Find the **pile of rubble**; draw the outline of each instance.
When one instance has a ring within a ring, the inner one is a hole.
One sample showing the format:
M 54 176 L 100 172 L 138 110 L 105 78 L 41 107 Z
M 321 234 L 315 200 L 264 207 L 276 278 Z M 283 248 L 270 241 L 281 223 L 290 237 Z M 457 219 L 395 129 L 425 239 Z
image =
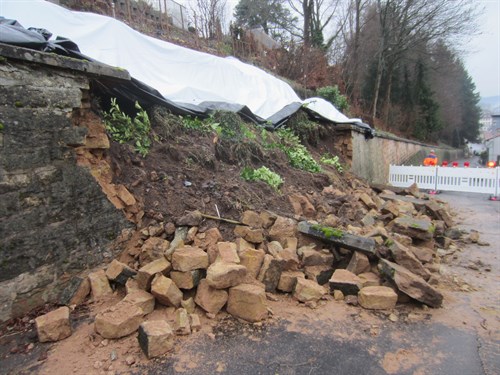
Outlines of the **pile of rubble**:
M 203 311 L 211 319 L 224 308 L 232 316 L 248 322 L 261 322 L 271 314 L 266 301 L 274 298 L 272 293 L 291 293 L 294 299 L 315 309 L 321 299 L 343 300 L 367 309 L 392 310 L 396 304 L 415 300 L 432 307 L 442 306 L 443 296 L 435 287 L 439 281 L 440 259 L 438 249 L 448 249 L 457 237 L 447 204 L 419 192 L 416 187 L 397 192 L 358 186 L 349 195 L 330 186 L 319 193 L 305 195 L 295 194 L 288 197 L 296 215 L 291 217 L 265 212 L 245 211 L 239 221 L 223 225 L 235 225 L 233 241 L 225 241 L 217 227 L 200 231 L 207 216 L 198 211 L 191 212 L 172 223 L 154 222 L 133 235 L 119 261 L 115 260 L 105 269 L 94 272 L 77 282 L 65 302 L 68 306 L 82 304 L 90 293 L 95 301 L 113 293 L 113 288 L 123 288 L 126 294 L 122 301 L 95 316 L 95 331 L 105 339 L 117 339 L 138 331 L 139 344 L 149 358 L 161 355 L 172 348 L 174 335 L 185 335 L 201 328 L 198 312 Z M 63 307 L 35 319 L 40 341 L 56 341 L 70 336 L 69 307 Z M 166 320 L 143 321 L 155 308 L 155 304 L 174 307 L 176 318 L 173 328 Z M 334 215 L 335 207 L 342 207 Z

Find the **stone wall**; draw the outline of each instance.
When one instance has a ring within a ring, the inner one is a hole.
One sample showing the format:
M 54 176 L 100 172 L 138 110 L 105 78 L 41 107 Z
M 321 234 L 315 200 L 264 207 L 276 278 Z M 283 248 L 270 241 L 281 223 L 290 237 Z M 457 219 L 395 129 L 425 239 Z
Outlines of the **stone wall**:
M 103 192 L 90 170 L 77 164 L 77 150 L 86 149 L 89 129 L 82 124 L 76 127 L 74 119 L 90 111 L 89 94 L 89 83 L 95 76 L 84 71 L 93 70 L 88 63 L 27 50 L 1 46 L 0 51 L 0 322 L 23 314 L 47 302 L 55 302 L 73 275 L 111 259 L 115 255 L 108 245 L 129 225 L 122 212 L 116 209 Z
M 463 157 L 463 150 L 439 147 L 429 145 L 388 135 L 381 134 L 377 135 L 372 139 L 366 139 L 365 136 L 354 128 L 349 126 L 337 127 L 335 136 L 336 140 L 336 147 L 340 150 L 343 157 L 349 162 L 351 172 L 364 179 L 372 183 L 376 183 L 383 184 L 387 183 L 390 165 L 420 165 L 427 154 L 431 149 L 435 150 L 440 162 L 443 160 L 453 161 Z

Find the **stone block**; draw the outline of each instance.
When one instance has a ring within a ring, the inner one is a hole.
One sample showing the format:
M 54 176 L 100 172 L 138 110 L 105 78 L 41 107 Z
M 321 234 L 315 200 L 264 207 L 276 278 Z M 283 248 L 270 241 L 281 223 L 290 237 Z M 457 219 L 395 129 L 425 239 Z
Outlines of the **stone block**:
M 316 282 L 321 285 L 328 283 L 334 271 L 331 266 L 323 265 L 325 266 L 308 266 L 304 268 L 304 273 L 307 279 L 312 280 Z
M 203 270 L 193 270 L 185 272 L 175 271 L 171 271 L 170 277 L 174 282 L 178 288 L 183 289 L 189 290 L 196 287 L 203 276 Z
M 59 299 L 60 304 L 69 306 L 74 305 L 79 305 L 84 302 L 86 298 L 90 293 L 91 289 L 90 284 L 88 277 L 81 278 L 83 277 L 74 276 L 69 282 L 67 287 L 63 290 Z
M 365 204 L 367 208 L 372 209 L 377 209 L 377 206 L 370 196 L 366 193 L 361 193 L 358 198 L 361 201 Z
M 226 309 L 228 313 L 238 318 L 251 322 L 257 322 L 266 319 L 268 315 L 267 302 L 266 295 L 264 289 L 254 285 L 248 284 L 242 284 L 237 286 L 236 286 L 229 289 L 229 294 L 227 307 Z
M 171 263 L 162 256 L 162 257 L 149 263 L 145 266 L 139 269 L 136 277 L 137 283 L 139 288 L 148 291 L 151 287 L 151 283 L 156 274 L 161 273 L 159 274 L 167 275 L 171 270 Z
M 189 313 L 189 318 L 191 329 L 193 332 L 198 331 L 201 329 L 201 323 L 200 319 L 198 315 L 193 313 Z
M 335 301 L 340 301 L 344 300 L 344 295 L 342 291 L 338 290 L 334 290 L 333 292 L 333 296 Z
M 104 338 L 113 339 L 124 337 L 136 331 L 141 323 L 144 314 L 142 309 L 138 306 L 125 301 L 120 301 L 119 303 L 98 314 L 95 319 L 95 331 Z
M 435 228 L 430 220 L 422 219 L 416 219 L 406 216 L 402 216 L 395 219 L 390 223 L 388 225 L 388 229 L 400 234 L 402 234 L 410 237 L 413 239 L 424 240 L 424 241 L 432 239 L 434 235 Z
M 275 258 L 268 254 L 266 254 L 261 268 L 257 280 L 265 284 L 265 292 L 274 292 L 278 286 L 283 268 L 283 260 Z
M 300 264 L 299 258 L 297 253 L 296 250 L 289 248 L 285 248 L 280 252 L 279 256 L 283 261 L 283 270 L 290 271 L 294 271 L 298 269 Z
M 151 284 L 151 294 L 156 298 L 158 302 L 166 306 L 170 306 L 179 307 L 183 296 L 182 292 L 179 289 L 171 279 L 166 277 L 161 274 L 157 274 L 154 278 Z
M 195 303 L 193 298 L 192 297 L 181 301 L 181 305 L 189 314 L 193 314 L 195 311 Z
M 338 290 L 342 291 L 344 295 L 357 295 L 361 287 L 361 282 L 360 278 L 351 272 L 344 269 L 338 269 L 334 271 L 334 273 L 329 281 L 330 291 Z
M 126 302 L 139 307 L 142 311 L 144 316 L 150 313 L 154 310 L 155 304 L 155 299 L 153 295 L 143 290 L 139 289 L 134 289 L 127 294 L 122 301 Z
M 172 266 L 174 270 L 178 271 L 185 272 L 197 269 L 204 269 L 208 268 L 209 262 L 207 253 L 200 248 L 196 247 L 185 246 L 180 248 L 176 249 L 172 255 Z
M 424 268 L 422 264 L 409 249 L 396 241 L 394 241 L 389 248 L 395 262 L 409 270 L 413 273 L 421 277 L 425 280 L 429 279 L 431 274 L 428 270 Z
M 288 199 L 294 211 L 295 215 L 302 216 L 310 217 L 314 217 L 316 213 L 316 209 L 310 201 L 305 195 L 299 194 L 291 194 Z
M 235 227 L 234 232 L 235 235 L 242 238 L 251 243 L 257 244 L 262 243 L 264 239 L 263 234 L 263 230 L 261 229 L 253 229 L 247 226 L 241 226 L 239 225 Z
M 206 279 L 209 285 L 214 288 L 219 289 L 224 289 L 232 287 L 242 283 L 245 278 L 247 274 L 247 270 L 245 266 L 241 265 L 228 263 L 217 262 L 208 267 Z
M 299 301 L 304 303 L 312 301 L 317 302 L 321 297 L 327 293 L 327 290 L 322 286 L 318 284 L 314 281 L 302 278 L 298 278 L 293 293 L 293 297 Z
M 380 277 L 374 273 L 372 272 L 367 272 L 357 275 L 360 279 L 362 284 L 362 288 L 370 286 L 379 286 L 381 283 Z
M 35 322 L 38 338 L 40 342 L 52 342 L 64 339 L 70 336 L 72 332 L 69 316 L 69 307 L 61 307 L 44 315 L 40 316 L 35 319 Z
M 278 216 L 269 231 L 269 237 L 271 240 L 275 240 L 283 244 L 285 243 L 287 237 L 297 237 L 297 223 L 295 220 L 279 216 Z
M 318 251 L 312 248 L 304 248 L 302 251 L 302 266 L 319 266 L 326 265 L 331 266 L 334 260 L 334 256 L 328 251 L 324 250 Z
M 358 302 L 363 308 L 368 309 L 379 309 L 386 310 L 393 309 L 396 305 L 398 299 L 398 295 L 392 288 L 384 286 L 369 286 L 361 289 L 358 294 Z
M 119 284 L 124 285 L 128 279 L 137 274 L 137 272 L 131 268 L 115 259 L 108 266 L 106 273 L 107 278 L 111 281 L 115 282 Z
M 170 247 L 170 242 L 166 240 L 159 237 L 149 237 L 144 243 L 141 247 L 139 255 L 139 263 L 143 266 L 163 256 L 167 252 Z
M 175 316 L 174 329 L 176 334 L 179 335 L 187 335 L 191 334 L 191 330 L 189 314 L 187 312 L 184 308 L 180 308 L 176 310 Z
M 240 221 L 244 224 L 245 224 L 252 228 L 262 228 L 262 219 L 258 213 L 254 211 L 253 211 L 248 210 L 243 212 L 242 216 Z
M 140 325 L 138 337 L 139 344 L 144 353 L 149 359 L 163 355 L 173 349 L 174 345 L 174 337 L 172 329 L 166 320 L 156 320 L 154 321 L 150 321 L 144 322 Z
M 230 242 L 220 242 L 216 244 L 218 253 L 216 260 L 227 263 L 233 263 L 238 264 L 240 263 L 240 259 L 238 255 L 236 243 Z
M 352 256 L 348 265 L 346 269 L 356 275 L 362 274 L 361 273 L 370 271 L 370 265 L 368 257 L 364 254 L 355 251 Z
M 177 226 L 181 226 L 194 227 L 199 226 L 203 219 L 202 213 L 200 211 L 196 210 L 191 212 L 190 212 L 183 216 L 179 218 L 176 222 Z
M 253 244 L 247 241 L 243 238 L 240 237 L 236 239 L 235 242 L 237 249 L 238 254 L 241 255 L 242 252 L 248 249 L 255 249 L 255 244 Z
M 98 300 L 105 296 L 113 294 L 113 292 L 110 286 L 109 281 L 104 270 L 100 270 L 90 273 L 88 276 L 90 283 L 93 300 Z
M 199 247 L 205 250 L 207 250 L 209 246 L 213 246 L 214 245 L 220 241 L 224 239 L 223 238 L 220 232 L 217 228 L 211 228 L 205 232 L 197 234 L 194 241 L 194 246 Z
M 254 278 L 257 278 L 259 274 L 265 255 L 264 250 L 258 249 L 249 248 L 240 252 L 240 264 L 247 268 L 247 274 Z
M 195 303 L 208 313 L 217 314 L 227 302 L 228 298 L 228 292 L 224 290 L 216 289 L 211 287 L 206 279 L 202 279 L 199 284 L 197 290 L 195 298 Z
M 285 271 L 281 273 L 281 274 L 277 289 L 284 292 L 290 293 L 294 290 L 296 282 L 297 282 L 297 278 L 304 278 L 304 274 L 302 272 L 296 271 Z

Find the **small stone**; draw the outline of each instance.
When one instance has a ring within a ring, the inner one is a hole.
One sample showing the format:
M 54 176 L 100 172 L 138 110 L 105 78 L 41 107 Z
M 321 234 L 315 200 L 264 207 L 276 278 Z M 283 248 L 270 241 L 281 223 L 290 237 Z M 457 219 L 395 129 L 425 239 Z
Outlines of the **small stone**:
M 389 314 L 388 319 L 393 322 L 397 322 L 399 319 L 394 313 L 390 313 L 392 314 Z
M 207 318 L 210 319 L 214 319 L 216 318 L 216 314 L 207 312 L 206 315 Z M 214 337 L 215 339 L 215 336 Z
M 203 275 L 202 270 L 194 270 L 185 272 L 177 271 L 171 271 L 170 277 L 178 287 L 178 288 L 188 290 L 195 288 L 198 284 Z
M 284 271 L 283 273 L 282 271 L 280 278 L 277 288 L 278 290 L 289 293 L 293 291 L 297 282 L 298 277 L 299 278 L 304 278 L 304 274 L 302 272 L 296 271 Z
M 195 311 L 195 303 L 193 298 L 188 298 L 190 299 L 182 300 L 181 302 L 181 306 L 186 309 L 186 310 L 189 314 L 193 314 Z
M 69 317 L 69 307 L 61 307 L 44 315 L 40 316 L 35 319 L 35 323 L 39 341 L 42 342 L 49 342 L 58 341 L 69 337 L 72 333 Z
M 165 354 L 173 348 L 174 344 L 173 332 L 168 322 L 161 320 L 151 321 L 144 322 L 140 325 L 138 339 L 140 347 L 149 359 Z M 129 366 L 136 362 L 134 357 L 128 355 L 126 361 Z
M 355 295 L 347 295 L 344 299 L 345 303 L 349 305 L 357 306 L 358 304 L 358 297 Z
M 265 255 L 265 251 L 261 249 L 245 248 L 239 252 L 240 264 L 246 267 L 248 275 L 254 278 L 257 278 L 259 274 Z
M 134 363 L 135 365 L 136 359 L 132 356 L 127 356 L 125 360 L 126 364 L 129 366 L 133 365 Z
M 266 292 L 274 292 L 278 286 L 283 268 L 284 262 L 283 260 L 274 258 L 271 254 L 266 254 L 257 279 L 263 283 L 264 283 Z
M 111 355 L 110 353 L 110 357 L 111 361 L 116 361 L 118 357 L 116 351 L 117 350 L 112 350 Z M 109 371 L 109 368 L 108 369 Z
M 199 316 L 196 314 L 189 314 L 190 324 L 191 328 L 193 332 L 198 331 L 201 329 L 201 322 Z
M 334 290 L 334 291 L 333 295 L 335 300 L 338 301 L 344 300 L 344 295 L 342 291 L 338 290 Z
M 247 226 L 246 226 L 239 225 L 235 227 L 234 232 L 235 236 L 240 237 L 251 243 L 258 244 L 263 242 L 264 241 L 263 230 L 261 229 L 253 229 Z
M 105 346 L 109 345 L 109 340 L 107 339 L 103 339 L 100 344 L 102 345 L 100 346 L 107 347 Z
M 99 368 L 103 367 L 103 363 L 100 361 L 95 361 L 93 365 L 94 369 L 101 369 Z
M 191 334 L 191 329 L 189 315 L 185 309 L 184 308 L 180 308 L 176 310 L 176 313 L 174 327 L 175 333 L 178 335 L 187 335 Z
M 216 244 L 218 254 L 216 260 L 227 263 L 233 263 L 238 264 L 240 263 L 240 259 L 237 252 L 237 247 L 236 243 L 230 242 L 220 242 Z

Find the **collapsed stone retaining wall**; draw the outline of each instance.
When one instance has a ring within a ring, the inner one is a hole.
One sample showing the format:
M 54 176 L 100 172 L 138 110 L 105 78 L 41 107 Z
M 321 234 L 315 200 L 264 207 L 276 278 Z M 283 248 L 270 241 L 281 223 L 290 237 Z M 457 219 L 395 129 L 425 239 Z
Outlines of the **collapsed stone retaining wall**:
M 365 136 L 354 128 L 349 126 L 337 127 L 335 141 L 337 148 L 350 164 L 350 170 L 356 175 L 372 183 L 377 183 L 386 184 L 388 180 L 389 170 L 389 165 L 420 165 L 428 152 L 432 149 L 434 149 L 440 161 L 445 160 L 450 161 L 460 159 L 463 155 L 463 150 L 439 147 L 428 145 L 422 143 L 383 134 L 378 134 L 372 139 L 366 139 Z
M 0 49 L 0 322 L 23 314 L 44 303 L 57 301 L 59 295 L 73 275 L 99 264 L 115 255 L 107 246 L 128 225 L 124 216 L 107 198 L 88 168 L 77 165 L 77 152 L 90 151 L 96 146 L 96 139 L 88 136 L 92 130 L 82 125 L 76 127 L 74 119 L 91 110 L 88 95 L 90 81 L 98 75 L 85 72 L 95 69 L 97 65 L 91 68 L 89 63 L 2 45 Z M 117 78 L 129 76 L 105 67 L 105 74 Z M 97 148 L 106 147 L 101 143 Z

